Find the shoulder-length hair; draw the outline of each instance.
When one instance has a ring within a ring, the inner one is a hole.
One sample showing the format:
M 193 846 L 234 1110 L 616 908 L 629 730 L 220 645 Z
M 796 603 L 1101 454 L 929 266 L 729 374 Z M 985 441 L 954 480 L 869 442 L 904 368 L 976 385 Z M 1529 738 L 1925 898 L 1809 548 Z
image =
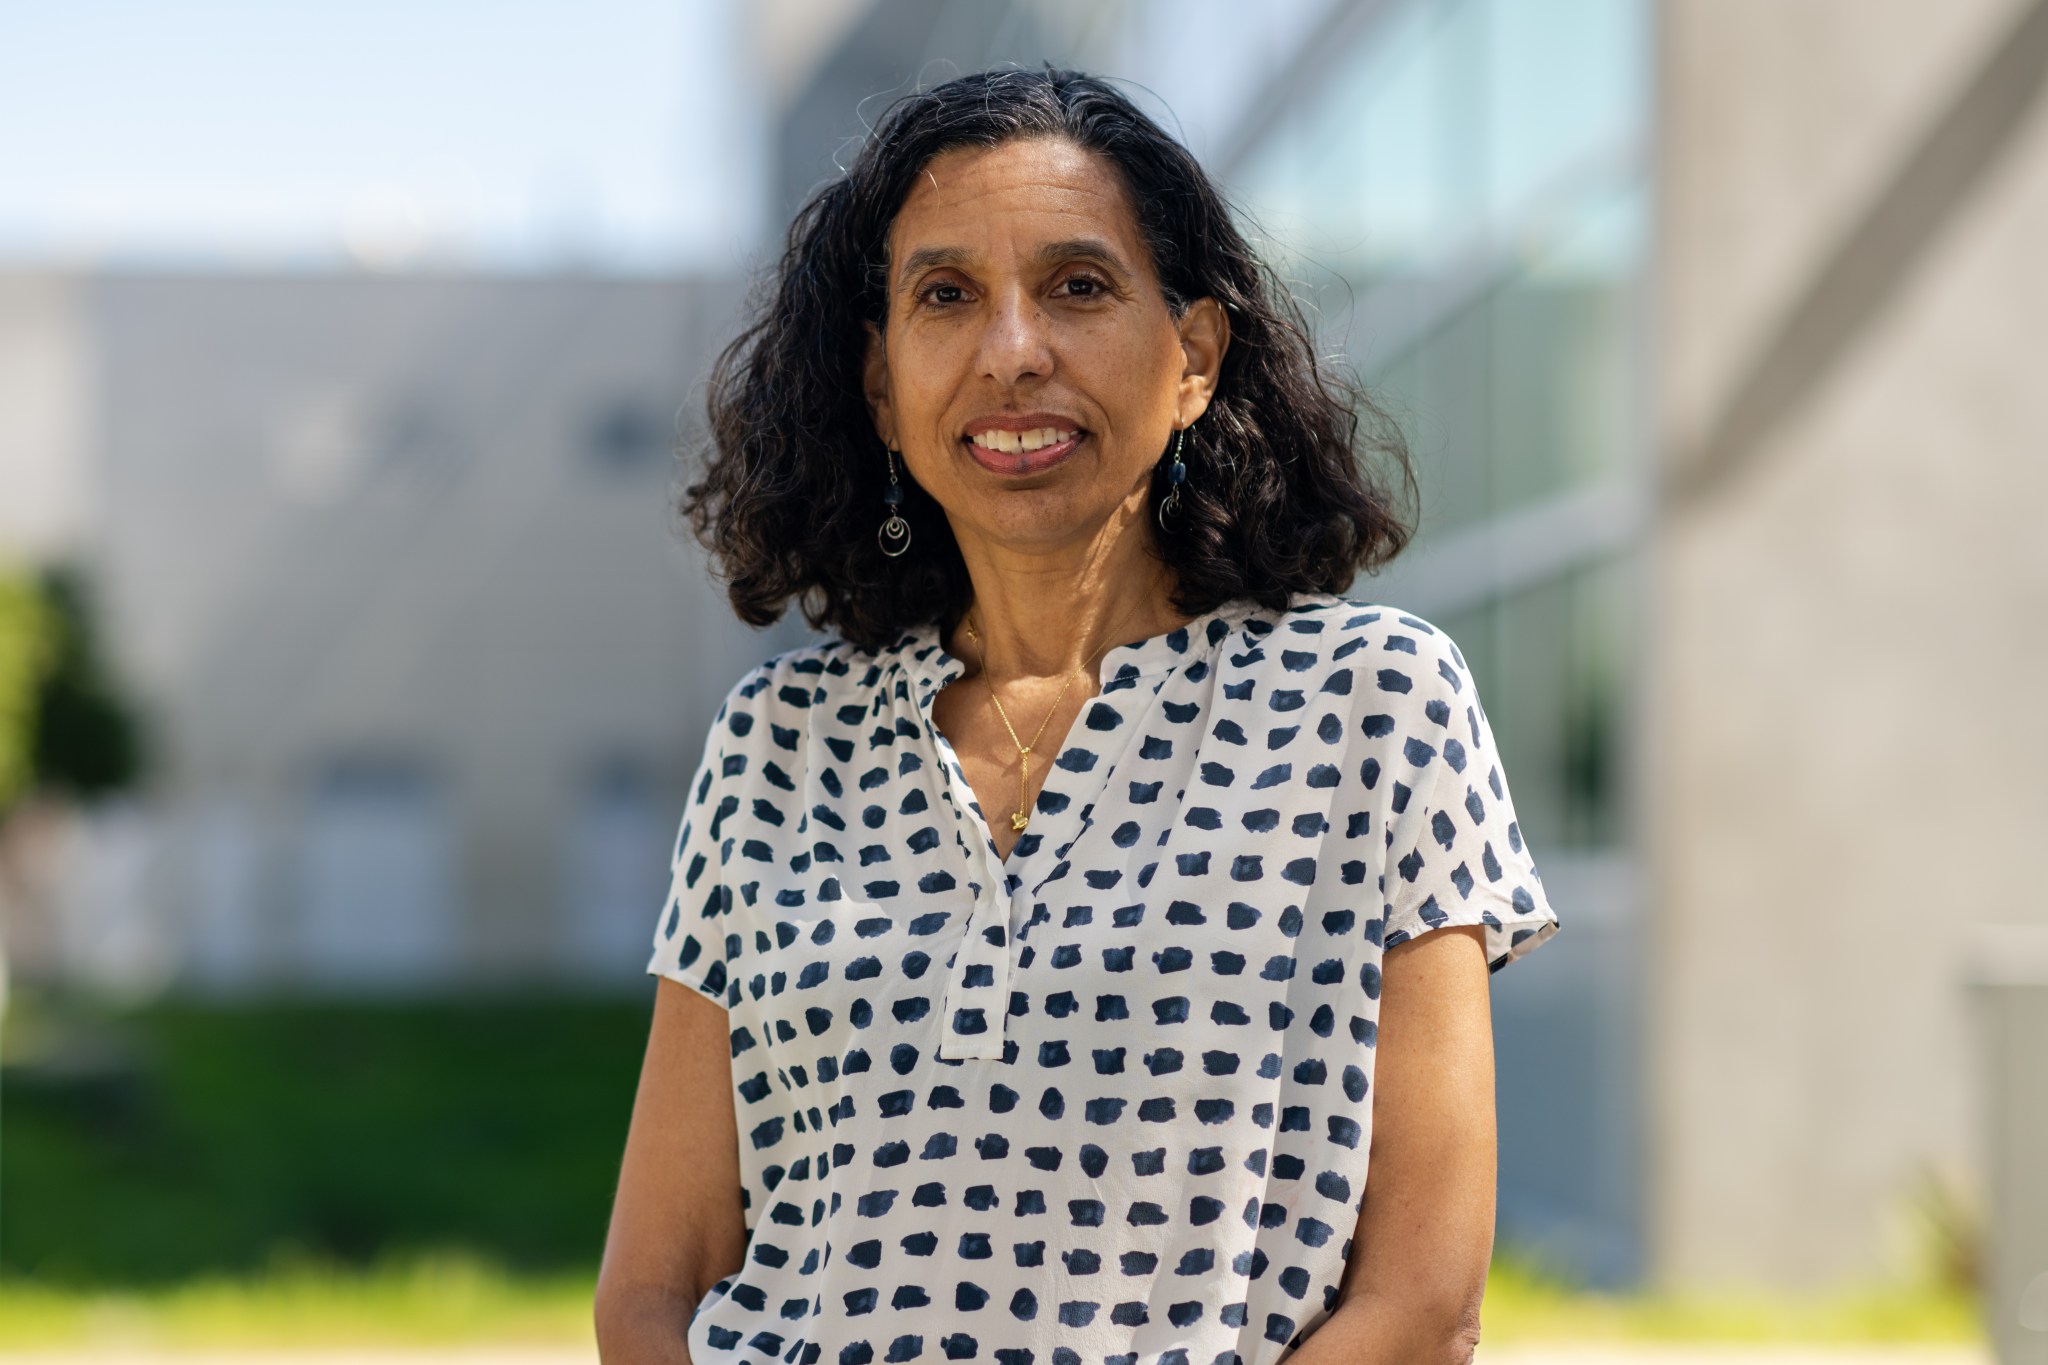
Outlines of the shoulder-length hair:
M 808 622 L 862 648 L 881 648 L 914 626 L 955 618 L 971 600 L 971 580 L 941 507 L 901 470 L 912 546 L 892 560 L 878 546 L 887 464 L 862 388 L 865 324 L 885 326 L 888 232 L 919 171 L 938 154 L 961 146 L 992 147 L 1020 137 L 1061 136 L 1104 156 L 1119 169 L 1170 310 L 1178 318 L 1193 300 L 1213 296 L 1227 313 L 1231 336 L 1209 410 L 1185 431 L 1186 480 L 1172 533 L 1152 532 L 1153 550 L 1172 571 L 1176 609 L 1190 617 L 1243 597 L 1279 609 L 1294 592 L 1343 594 L 1359 573 L 1392 559 L 1412 535 L 1379 477 L 1360 460 L 1360 420 L 1414 492 L 1414 473 L 1397 430 L 1349 376 L 1320 364 L 1299 306 L 1247 244 L 1221 195 L 1191 154 L 1102 78 L 1051 68 L 980 71 L 901 98 L 888 109 L 843 175 L 815 191 L 793 219 L 779 263 L 756 291 L 747 326 L 721 353 L 711 373 L 703 478 L 684 490 L 680 510 L 709 552 L 738 617 L 756 627 L 773 623 L 795 597 Z M 1153 506 L 1168 489 L 1163 458 L 1153 473 Z

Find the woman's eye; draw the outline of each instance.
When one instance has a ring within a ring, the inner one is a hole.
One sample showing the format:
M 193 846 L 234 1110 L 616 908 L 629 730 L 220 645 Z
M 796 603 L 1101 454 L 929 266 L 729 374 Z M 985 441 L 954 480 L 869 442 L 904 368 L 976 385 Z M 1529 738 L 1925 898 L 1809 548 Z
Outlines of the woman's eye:
M 1101 282 L 1086 276 L 1073 276 L 1063 282 L 1070 288 L 1070 297 L 1090 297 L 1101 293 Z
M 959 302 L 960 286 L 953 284 L 938 284 L 927 287 L 923 296 L 928 302 L 947 303 Z

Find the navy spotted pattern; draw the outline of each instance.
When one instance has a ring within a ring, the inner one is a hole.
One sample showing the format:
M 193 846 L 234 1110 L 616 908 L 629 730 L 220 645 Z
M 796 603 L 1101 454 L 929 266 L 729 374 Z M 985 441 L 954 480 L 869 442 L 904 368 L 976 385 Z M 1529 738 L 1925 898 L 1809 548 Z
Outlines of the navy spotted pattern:
M 1279 1360 L 1332 1310 L 1366 1181 L 1382 952 L 1442 925 L 1481 925 L 1493 971 L 1543 943 L 1559 928 L 1518 825 L 1487 721 L 1460 651 L 1441 629 L 1399 609 L 1304 593 L 1281 611 L 1235 601 L 1167 634 L 1113 648 L 1037 799 L 1031 825 L 1004 860 L 931 708 L 936 693 L 963 670 L 928 624 L 875 653 L 835 640 L 782 653 L 747 673 L 718 712 L 690 792 L 648 970 L 690 986 L 727 1008 L 749 1248 L 743 1266 L 707 1294 L 687 1328 L 691 1360 L 851 1364 L 968 1360 L 1004 1365 L 1228 1365 Z

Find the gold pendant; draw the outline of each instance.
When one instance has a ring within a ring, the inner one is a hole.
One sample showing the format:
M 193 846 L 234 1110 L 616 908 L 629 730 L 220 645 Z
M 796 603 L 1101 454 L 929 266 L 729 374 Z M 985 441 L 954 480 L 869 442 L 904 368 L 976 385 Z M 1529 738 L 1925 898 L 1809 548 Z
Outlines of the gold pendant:
M 1012 812 L 1010 818 L 1013 831 L 1023 831 L 1026 827 L 1030 818 L 1028 813 L 1023 811 Z

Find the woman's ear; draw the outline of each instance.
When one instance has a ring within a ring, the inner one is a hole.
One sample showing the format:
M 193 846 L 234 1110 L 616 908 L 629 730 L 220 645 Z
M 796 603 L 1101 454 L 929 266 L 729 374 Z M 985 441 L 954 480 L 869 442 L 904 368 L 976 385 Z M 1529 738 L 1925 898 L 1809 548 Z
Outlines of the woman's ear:
M 898 444 L 894 432 L 893 411 L 889 395 L 888 373 L 885 341 L 879 328 L 872 322 L 865 322 L 866 338 L 863 367 L 863 390 L 877 434 L 887 448 L 895 449 Z
M 1179 385 L 1178 419 L 1183 427 L 1195 421 L 1205 412 L 1215 393 L 1223 357 L 1231 339 L 1227 312 L 1214 297 L 1205 297 L 1190 304 L 1176 323 L 1184 358 L 1184 368 Z

